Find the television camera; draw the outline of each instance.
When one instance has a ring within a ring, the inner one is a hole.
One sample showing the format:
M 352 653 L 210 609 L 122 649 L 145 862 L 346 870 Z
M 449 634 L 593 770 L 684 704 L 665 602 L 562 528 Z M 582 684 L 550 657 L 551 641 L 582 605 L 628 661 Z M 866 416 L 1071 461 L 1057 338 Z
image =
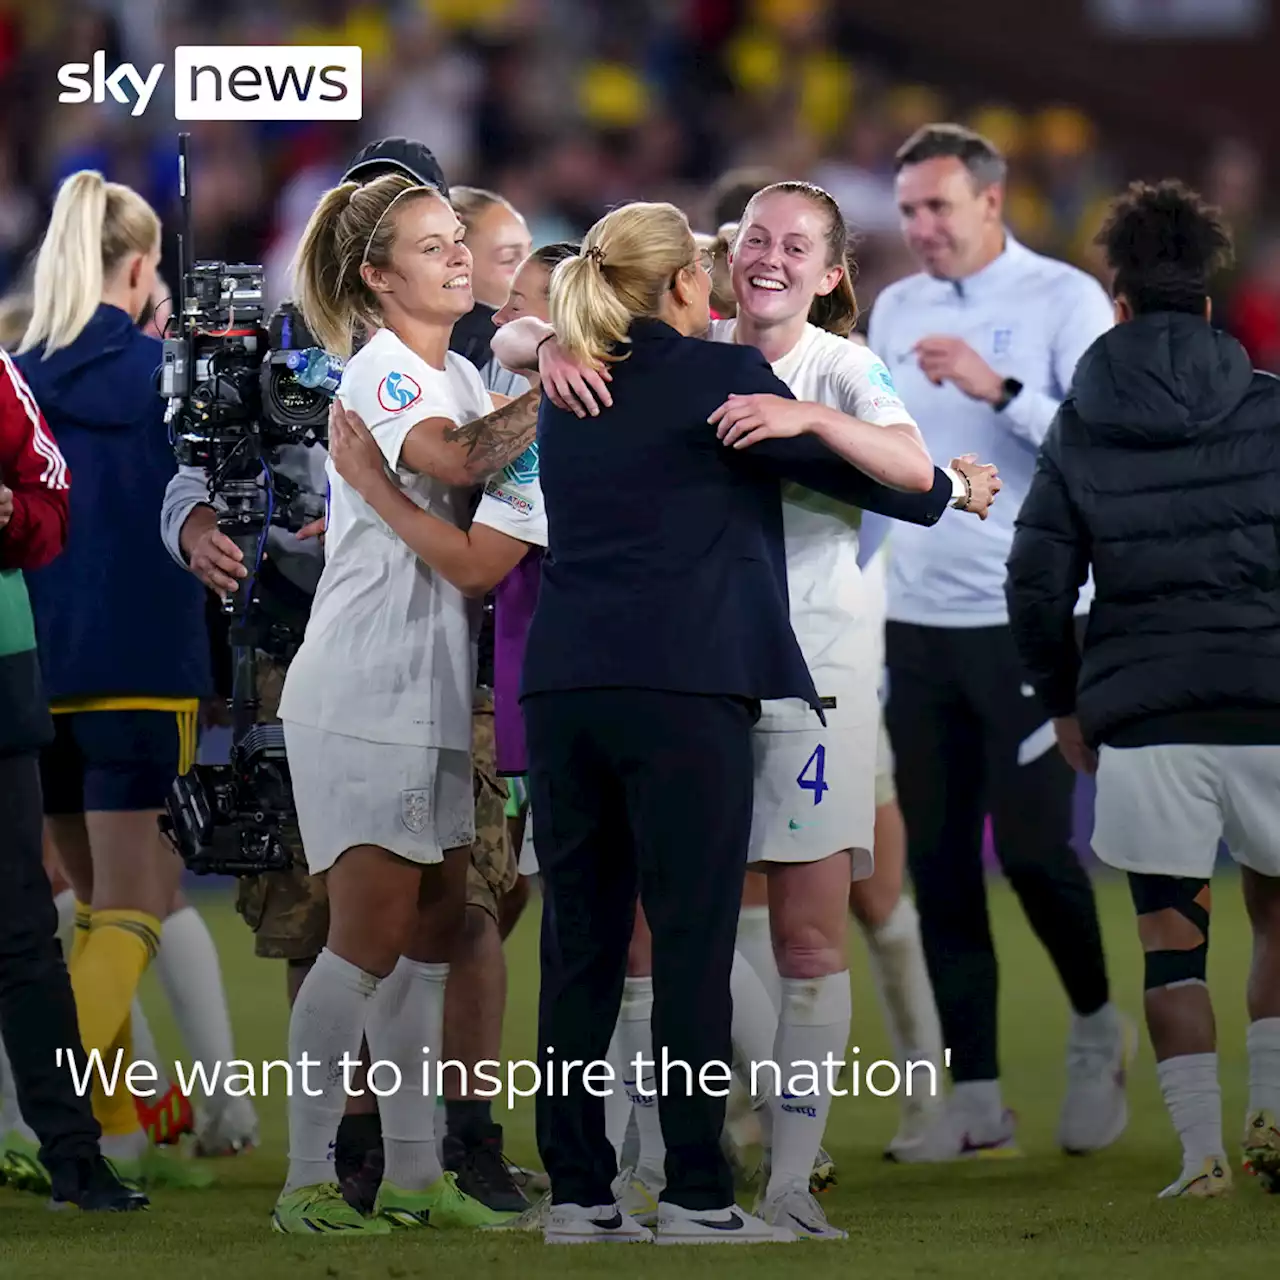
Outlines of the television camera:
M 267 535 L 272 527 L 295 531 L 324 515 L 324 500 L 304 491 L 276 468 L 281 448 L 326 444 L 328 413 L 341 368 L 319 351 L 296 308 L 285 302 L 268 319 L 264 312 L 263 266 L 198 260 L 187 269 L 184 254 L 190 243 L 188 135 L 179 136 L 179 182 L 183 230 L 179 237 L 180 304 L 169 324 L 178 331 L 164 339 L 159 392 L 166 401 L 170 440 L 179 465 L 201 468 L 207 476 L 210 503 L 218 511 L 217 528 L 240 549 L 248 575 L 223 603 L 232 651 L 231 748 L 227 765 L 198 764 L 173 784 L 159 825 L 188 867 L 196 873 L 247 876 L 291 867 L 288 837 L 297 830 L 282 726 L 258 724 L 257 661 L 260 650 L 286 663 L 296 651 L 306 625 L 306 603 L 285 599 L 287 582 L 263 567 Z

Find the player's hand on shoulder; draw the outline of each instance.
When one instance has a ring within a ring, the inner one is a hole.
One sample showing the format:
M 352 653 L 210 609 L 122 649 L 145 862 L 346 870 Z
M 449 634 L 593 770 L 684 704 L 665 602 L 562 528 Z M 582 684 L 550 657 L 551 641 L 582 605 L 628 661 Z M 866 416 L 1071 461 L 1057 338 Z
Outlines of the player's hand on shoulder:
M 601 407 L 611 407 L 612 401 L 607 384 L 612 379 L 608 368 L 580 362 L 566 353 L 556 338 L 552 337 L 541 344 L 538 350 L 539 378 L 543 394 L 556 406 L 579 417 L 598 416 Z
M 368 428 L 358 414 L 335 399 L 330 409 L 329 440 L 329 455 L 336 472 L 367 501 L 378 486 L 388 483 L 384 454 Z

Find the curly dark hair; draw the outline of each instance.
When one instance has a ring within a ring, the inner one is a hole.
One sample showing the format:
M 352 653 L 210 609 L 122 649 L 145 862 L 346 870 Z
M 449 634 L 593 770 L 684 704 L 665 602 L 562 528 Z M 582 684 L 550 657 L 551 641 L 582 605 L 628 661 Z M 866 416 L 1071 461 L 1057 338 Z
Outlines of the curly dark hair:
M 1134 181 L 1125 193 L 1113 200 L 1095 243 L 1104 249 L 1108 264 L 1115 272 L 1113 292 L 1127 300 L 1135 315 L 1162 311 L 1203 313 L 1212 275 L 1234 261 L 1233 241 L 1220 213 L 1180 181 L 1170 179 L 1154 185 Z

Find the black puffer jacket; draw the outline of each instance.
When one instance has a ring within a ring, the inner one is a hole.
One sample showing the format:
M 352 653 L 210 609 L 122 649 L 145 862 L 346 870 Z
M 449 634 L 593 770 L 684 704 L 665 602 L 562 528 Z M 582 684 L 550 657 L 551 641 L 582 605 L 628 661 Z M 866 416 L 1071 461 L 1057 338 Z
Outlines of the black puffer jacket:
M 1134 746 L 1160 742 L 1280 742 L 1280 380 L 1254 371 L 1241 344 L 1198 317 L 1169 313 L 1149 315 L 1119 325 L 1092 344 L 1077 366 L 1073 387 L 1042 447 L 1035 477 L 1017 521 L 1006 590 L 1015 640 L 1030 679 L 1054 716 L 1077 714 L 1090 745 Z M 1074 641 L 1072 610 L 1091 566 L 1097 588 L 1081 656 Z

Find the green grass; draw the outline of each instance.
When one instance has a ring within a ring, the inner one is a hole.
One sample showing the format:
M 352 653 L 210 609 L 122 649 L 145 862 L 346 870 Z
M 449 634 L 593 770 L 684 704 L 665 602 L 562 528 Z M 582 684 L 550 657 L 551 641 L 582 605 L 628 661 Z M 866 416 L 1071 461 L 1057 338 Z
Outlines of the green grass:
M 898 1167 L 883 1164 L 879 1152 L 895 1128 L 896 1103 L 869 1096 L 836 1100 L 827 1136 L 841 1180 L 823 1199 L 831 1218 L 852 1233 L 847 1244 L 691 1250 L 592 1248 L 549 1251 L 535 1235 L 415 1233 L 368 1240 L 301 1239 L 273 1235 L 268 1217 L 284 1171 L 285 1118 L 282 1098 L 259 1099 L 263 1147 L 245 1158 L 215 1163 L 220 1185 L 205 1193 L 157 1193 L 150 1214 L 114 1218 L 50 1214 L 36 1198 L 0 1189 L 0 1276 L 70 1278 L 94 1271 L 128 1280 L 254 1280 L 281 1272 L 296 1280 L 369 1280 L 474 1275 L 665 1276 L 707 1274 L 729 1261 L 741 1275 L 798 1275 L 804 1268 L 839 1268 L 840 1275 L 982 1277 L 1016 1266 L 1021 1277 L 1069 1276 L 1146 1277 L 1200 1265 L 1213 1274 L 1275 1267 L 1280 1198 L 1264 1196 L 1253 1181 L 1239 1177 L 1235 1198 L 1220 1202 L 1158 1202 L 1155 1195 L 1177 1172 L 1180 1154 L 1159 1099 L 1146 1040 L 1133 1076 L 1131 1129 L 1116 1147 L 1090 1158 L 1066 1158 L 1053 1145 L 1062 1086 L 1067 1009 L 1051 967 L 1002 881 L 992 888 L 992 912 L 1002 964 L 1001 1021 L 1006 1099 L 1019 1113 L 1025 1158 L 960 1166 Z M 221 896 L 199 900 L 220 945 L 241 1056 L 254 1062 L 283 1055 L 287 1020 L 282 967 L 253 959 L 249 934 Z M 1243 996 L 1250 941 L 1236 883 L 1225 877 L 1216 896 L 1210 976 L 1218 1007 L 1226 1131 L 1233 1151 L 1243 1119 L 1246 1079 Z M 1103 923 L 1118 1002 L 1140 1017 L 1141 963 L 1127 894 L 1121 881 L 1098 880 Z M 528 1057 L 534 1043 L 537 916 L 532 910 L 510 943 L 511 994 L 506 1055 Z M 864 1065 L 887 1051 L 859 940 L 854 939 L 855 1017 L 853 1042 Z M 536 1163 L 530 1101 L 502 1119 L 513 1158 Z M 148 976 L 144 999 L 165 1056 L 182 1052 L 158 987 Z

